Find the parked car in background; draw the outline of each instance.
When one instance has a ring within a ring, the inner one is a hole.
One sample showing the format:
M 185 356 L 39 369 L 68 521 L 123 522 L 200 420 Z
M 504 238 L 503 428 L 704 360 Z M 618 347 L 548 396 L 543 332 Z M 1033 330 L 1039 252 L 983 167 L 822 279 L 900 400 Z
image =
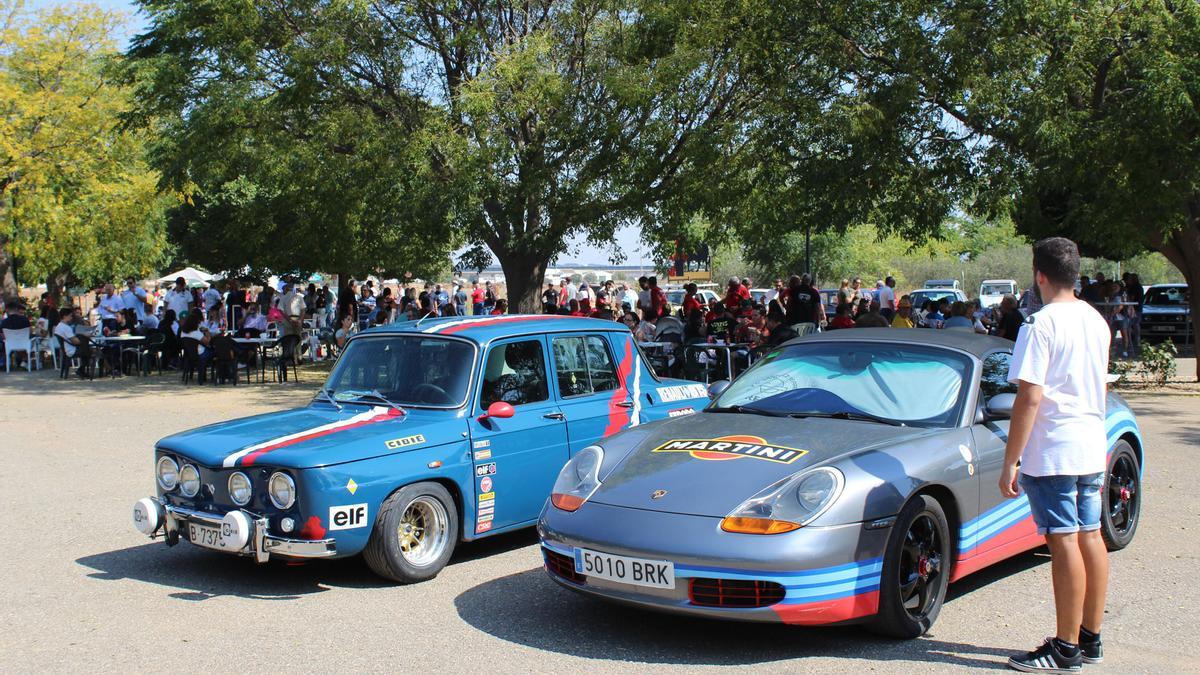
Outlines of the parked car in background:
M 432 578 L 446 565 L 457 543 L 533 525 L 562 466 L 584 448 L 622 429 L 699 410 L 709 401 L 703 384 L 658 379 L 623 324 L 586 318 L 521 315 L 438 319 L 392 324 L 352 336 L 321 391 L 304 407 L 201 427 L 164 438 L 154 448 L 156 494 L 135 502 L 133 524 L 144 534 L 258 560 L 346 557 L 362 553 L 369 567 L 382 577 L 408 584 Z
M 826 314 L 827 318 L 831 320 L 836 315 L 838 291 L 837 289 L 823 289 L 819 291 Z
M 1173 340 L 1185 344 L 1194 340 L 1193 325 L 1190 319 L 1189 290 L 1187 284 L 1160 284 L 1151 286 L 1145 293 L 1141 311 L 1141 337 L 1143 341 L 1154 342 L 1162 340 Z
M 949 298 L 951 302 L 967 300 L 966 294 L 962 291 L 958 289 L 931 287 L 927 287 L 909 293 L 913 308 L 917 309 L 921 307 L 925 301 L 930 300 L 936 303 L 943 298 Z
M 959 282 L 955 279 L 932 279 L 925 282 L 925 288 L 932 289 L 959 289 Z
M 686 293 L 683 288 L 675 288 L 671 289 L 667 289 L 665 293 L 669 304 L 674 309 L 680 308 Z M 704 306 L 708 306 L 709 301 L 722 299 L 713 290 L 703 289 L 698 289 L 697 294 Z
M 981 283 L 978 296 L 982 307 L 986 308 L 999 305 L 1004 295 L 1010 294 L 1017 298 L 1020 292 L 1016 281 L 1011 279 L 993 279 L 991 280 L 985 280 Z

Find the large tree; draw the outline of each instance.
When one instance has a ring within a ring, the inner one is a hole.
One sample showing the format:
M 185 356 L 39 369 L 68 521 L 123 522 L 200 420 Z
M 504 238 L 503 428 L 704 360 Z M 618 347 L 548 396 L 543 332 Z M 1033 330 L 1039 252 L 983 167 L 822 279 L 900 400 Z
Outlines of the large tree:
M 1160 252 L 1179 268 L 1191 287 L 1192 317 L 1200 322 L 1200 102 L 1200 4 L 1191 1 L 1025 0 L 998 3 L 987 0 L 944 0 L 926 3 L 883 0 L 851 3 L 819 2 L 819 19 L 847 46 L 842 64 L 865 94 L 884 94 L 883 100 L 909 106 L 926 127 L 937 124 L 954 143 L 925 147 L 922 157 L 967 156 L 972 182 L 960 184 L 959 196 L 970 206 L 1010 211 L 1020 230 L 1032 236 L 1065 235 L 1077 240 L 1086 254 L 1122 259 L 1148 249 Z
M 628 221 L 668 228 L 715 201 L 747 142 L 747 126 L 764 87 L 758 52 L 751 37 L 761 25 L 767 3 L 616 0 L 406 0 L 277 0 L 141 0 L 152 27 L 130 50 L 147 118 L 168 121 L 157 163 L 175 187 L 194 190 L 198 201 L 177 211 L 177 230 L 192 240 L 210 237 L 217 268 L 252 263 L 268 244 L 297 266 L 327 255 L 334 266 L 355 262 L 337 251 L 342 242 L 358 252 L 378 238 L 386 244 L 357 262 L 384 264 L 388 255 L 409 261 L 423 254 L 444 257 L 461 244 L 484 245 L 494 253 L 505 272 L 510 298 L 519 311 L 536 311 L 538 287 L 550 260 L 566 250 L 570 237 L 582 234 L 591 245 L 611 247 L 611 230 Z M 297 242 L 271 235 L 290 225 Z M 238 239 L 249 245 L 217 253 Z
M 111 36 L 120 24 L 120 17 L 89 5 L 50 9 L 32 14 L 22 11 L 22 3 L 0 0 L 0 155 L 0 283 L 6 296 L 17 293 L 17 264 L 24 282 L 46 280 L 52 292 L 57 292 L 67 283 L 94 283 L 129 274 L 150 274 L 167 250 L 163 214 L 168 197 L 157 193 L 157 176 L 144 161 L 144 135 L 122 128 L 120 117 L 130 106 L 129 91 L 118 84 L 110 63 L 118 53 Z

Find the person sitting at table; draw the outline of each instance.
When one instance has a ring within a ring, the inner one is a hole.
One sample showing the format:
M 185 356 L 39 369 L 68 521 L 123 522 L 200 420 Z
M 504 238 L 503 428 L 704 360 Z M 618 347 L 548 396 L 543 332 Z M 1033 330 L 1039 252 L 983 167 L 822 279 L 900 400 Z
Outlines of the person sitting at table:
M 728 309 L 723 302 L 717 302 L 713 304 L 713 318 L 707 321 L 706 330 L 706 336 L 710 342 L 719 341 L 727 343 L 731 341 L 731 334 L 734 328 L 734 319 L 732 314 Z
M 18 299 L 6 303 L 7 314 L 0 323 L 0 329 L 19 330 L 31 328 L 31 324 L 26 314 L 26 308 L 23 301 Z
M 637 342 L 650 342 L 654 341 L 657 327 L 651 316 L 652 309 L 648 309 L 644 311 L 645 317 L 633 327 L 634 337 Z
M 768 313 L 765 319 L 765 325 L 767 332 L 767 338 L 762 347 L 768 349 L 777 347 L 788 341 L 798 336 L 796 330 L 786 323 L 786 314 L 783 312 L 776 311 Z
M 341 319 L 341 324 L 339 328 L 335 333 L 335 340 L 339 350 L 343 349 L 348 339 L 354 333 L 355 323 L 354 318 L 347 313 Z
M 185 319 L 180 334 L 180 339 L 193 339 L 199 342 L 198 352 L 201 362 L 201 368 L 200 372 L 203 373 L 208 361 L 211 357 L 211 351 L 208 347 L 211 337 L 211 333 L 201 326 L 200 311 L 189 312 Z
M 684 330 L 684 326 L 683 322 L 672 314 L 671 309 L 669 305 L 665 305 L 660 309 L 661 314 L 655 324 L 655 341 L 677 341 L 682 342 Z M 674 339 L 667 336 L 675 336 Z
M 223 329 L 221 323 L 221 316 L 222 312 L 220 307 L 214 307 L 208 311 L 208 315 L 206 320 L 201 323 L 201 328 L 211 335 L 216 335 L 222 333 Z
M 267 328 L 267 321 L 265 316 L 261 313 L 257 304 L 251 304 L 246 307 L 246 312 L 239 333 L 245 337 L 250 338 L 258 338 Z
M 59 310 L 60 319 L 53 331 L 54 335 L 59 341 L 67 359 L 75 358 L 77 355 L 80 359 L 80 365 L 75 372 L 82 378 L 84 374 L 84 367 L 90 365 L 91 353 L 91 347 L 87 337 L 83 335 L 76 335 L 74 328 L 77 308 L 65 307 Z

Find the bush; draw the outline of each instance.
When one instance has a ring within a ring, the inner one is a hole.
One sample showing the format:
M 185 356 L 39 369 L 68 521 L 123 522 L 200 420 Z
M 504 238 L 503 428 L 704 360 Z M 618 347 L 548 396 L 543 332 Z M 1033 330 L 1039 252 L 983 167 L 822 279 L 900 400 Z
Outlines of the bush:
M 1147 382 L 1153 385 L 1162 386 L 1176 374 L 1176 359 L 1177 349 L 1172 341 L 1167 340 L 1157 345 L 1143 344 L 1141 354 L 1140 369 Z

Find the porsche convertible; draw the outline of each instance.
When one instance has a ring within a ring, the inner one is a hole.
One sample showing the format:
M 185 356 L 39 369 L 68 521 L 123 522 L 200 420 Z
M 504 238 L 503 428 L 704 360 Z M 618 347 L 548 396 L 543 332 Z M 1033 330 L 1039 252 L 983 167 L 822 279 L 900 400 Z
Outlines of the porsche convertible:
M 1026 497 L 1003 500 L 997 487 L 1016 387 L 1006 381 L 1013 343 L 1000 338 L 934 330 L 857 329 L 802 336 L 767 354 L 735 381 L 713 383 L 711 404 L 699 413 L 626 430 L 581 450 L 563 467 L 538 523 L 545 569 L 558 584 L 588 595 L 657 610 L 730 619 L 812 625 L 863 623 L 882 634 L 911 639 L 925 633 L 936 620 L 951 582 L 1045 542 L 1036 532 Z M 1143 441 L 1133 413 L 1119 396 L 1109 393 L 1106 414 L 1108 464 L 1101 531 L 1110 549 L 1122 549 L 1133 539 L 1140 515 Z

